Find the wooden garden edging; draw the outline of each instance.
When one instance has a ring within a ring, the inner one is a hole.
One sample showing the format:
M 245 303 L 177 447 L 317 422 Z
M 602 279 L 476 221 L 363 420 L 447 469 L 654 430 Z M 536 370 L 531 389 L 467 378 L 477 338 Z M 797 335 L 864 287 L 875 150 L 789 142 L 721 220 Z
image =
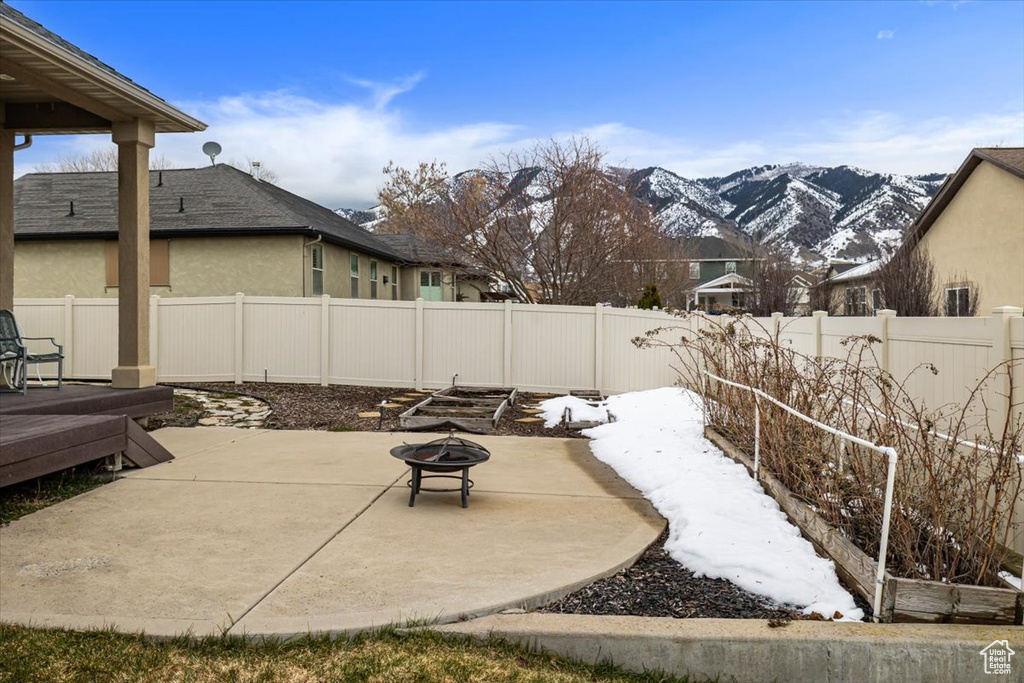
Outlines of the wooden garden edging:
M 915 622 L 993 624 L 1024 624 L 1024 592 L 1011 589 L 963 585 L 894 577 L 887 572 L 882 597 L 881 622 Z M 833 559 L 838 575 L 845 584 L 870 604 L 873 598 L 877 562 L 856 546 L 799 499 L 770 472 L 762 468 L 759 482 L 820 554 Z M 725 437 L 710 427 L 705 427 L 705 436 L 733 460 L 743 465 L 753 474 L 753 460 Z

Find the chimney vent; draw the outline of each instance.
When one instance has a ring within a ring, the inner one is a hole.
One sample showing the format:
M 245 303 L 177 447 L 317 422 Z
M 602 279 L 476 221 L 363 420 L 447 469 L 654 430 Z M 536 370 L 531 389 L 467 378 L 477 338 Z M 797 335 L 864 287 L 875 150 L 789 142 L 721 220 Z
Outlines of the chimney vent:
M 70 209 L 68 215 L 67 213 L 67 217 L 75 217 L 74 204 L 73 200 L 71 201 L 70 202 Z
M 179 197 L 179 206 L 178 213 L 182 213 L 185 211 L 184 206 L 184 202 L 183 197 Z
M 158 180 L 157 187 L 161 187 L 163 186 L 162 177 L 162 170 L 158 172 Z

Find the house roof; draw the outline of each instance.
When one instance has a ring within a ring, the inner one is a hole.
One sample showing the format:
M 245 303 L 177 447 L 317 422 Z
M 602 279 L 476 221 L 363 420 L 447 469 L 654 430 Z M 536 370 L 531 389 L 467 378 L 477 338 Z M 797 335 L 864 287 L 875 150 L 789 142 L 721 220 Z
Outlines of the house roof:
M 405 261 L 400 254 L 368 232 L 330 210 L 267 182 L 262 182 L 230 166 L 222 164 L 203 168 L 150 171 L 150 232 L 154 237 L 286 234 L 322 236 L 325 241 L 395 261 Z M 15 182 L 15 239 L 94 238 L 114 238 L 117 234 L 118 189 L 116 172 L 87 172 L 83 173 L 37 173 L 24 175 Z M 75 215 L 70 215 L 72 201 Z
M 694 289 L 698 292 L 704 292 L 721 288 L 724 284 L 734 284 L 743 287 L 749 287 L 753 284 L 751 280 L 735 273 L 729 273 L 698 285 Z
M 41 103 L 65 102 L 99 117 L 107 123 L 137 118 L 153 121 L 157 132 L 191 132 L 205 130 L 206 124 L 184 113 L 95 57 L 5 3 L 0 2 L 0 51 L 3 73 L 13 80 L 4 80 L 2 100 L 7 103 L 35 106 Z M 79 122 L 64 129 L 33 130 L 28 132 L 64 133 L 91 132 L 97 127 Z M 14 115 L 9 106 L 8 127 Z M 27 132 L 19 126 L 15 124 L 15 132 Z
M 883 261 L 881 258 L 855 266 L 828 279 L 833 283 L 855 281 L 869 276 L 882 267 Z
M 983 161 L 988 162 L 1005 171 L 1020 178 L 1024 178 L 1024 147 L 1009 148 L 974 148 L 954 174 L 948 178 L 917 219 L 908 230 L 904 244 L 917 244 L 943 211 L 973 172 Z
M 676 239 L 676 248 L 684 255 L 691 259 L 700 261 L 723 260 L 742 260 L 751 258 L 752 254 L 738 246 L 717 237 L 685 237 Z
M 375 234 L 375 238 L 411 262 L 435 265 L 460 265 L 459 261 L 446 250 L 415 235 L 409 234 Z

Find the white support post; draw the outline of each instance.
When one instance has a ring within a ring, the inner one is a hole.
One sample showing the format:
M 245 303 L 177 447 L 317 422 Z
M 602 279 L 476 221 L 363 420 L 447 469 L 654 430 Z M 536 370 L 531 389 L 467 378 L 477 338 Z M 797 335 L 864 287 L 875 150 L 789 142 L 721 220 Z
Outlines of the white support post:
M 1002 368 L 992 378 L 992 390 L 994 397 L 990 409 L 993 414 L 989 420 L 995 434 L 1001 434 L 1011 408 L 1011 368 L 1006 364 L 1012 360 L 1012 349 L 1010 345 L 1010 319 L 1024 314 L 1024 308 L 1012 306 L 1001 306 L 993 309 L 991 318 L 992 326 L 992 343 L 989 367 L 994 369 L 1002 364 Z
M 876 317 L 879 318 L 879 336 L 882 341 L 881 357 L 880 362 L 880 369 L 886 374 L 890 373 L 891 361 L 889 335 L 889 327 L 890 319 L 896 316 L 896 311 L 891 309 L 881 309 L 876 312 Z
M 155 369 L 156 380 L 159 381 L 159 313 L 160 297 L 157 295 L 150 295 L 149 318 L 149 337 L 150 363 Z
M 594 368 L 594 376 L 595 390 L 602 391 L 604 381 L 603 377 L 604 361 L 603 338 L 604 338 L 603 329 L 604 307 L 600 304 L 596 304 L 595 309 L 595 325 L 594 330 L 595 338 L 594 351 L 595 355 Z
M 320 351 L 320 386 L 328 386 L 329 381 L 330 363 L 330 296 L 326 294 L 321 296 L 321 328 Z
M 64 363 L 63 367 L 65 378 L 74 377 L 74 306 L 75 298 L 72 294 L 64 296 L 63 317 L 63 335 L 62 339 L 64 358 Z
M 815 358 L 819 360 L 822 356 L 822 329 L 823 319 L 828 317 L 828 311 L 814 311 L 812 315 L 814 320 L 814 338 Z
M 423 378 L 424 360 L 424 303 L 422 298 L 417 298 L 415 304 L 415 376 L 414 387 L 418 391 L 423 389 L 424 382 Z
M 771 316 L 772 325 L 771 330 L 773 344 L 781 344 L 781 321 L 783 317 L 783 313 L 779 312 L 773 312 Z
M 244 367 L 244 293 L 236 293 L 234 305 L 234 380 L 235 384 L 241 384 L 243 381 Z
M 759 403 L 755 394 L 755 429 L 754 452 L 754 477 L 755 481 L 759 481 L 760 471 L 760 427 L 761 423 Z
M 874 591 L 873 610 L 873 622 L 878 623 L 881 619 L 880 615 L 883 589 L 885 581 L 888 539 L 889 536 L 893 498 L 895 471 L 898 460 L 898 456 L 895 450 L 889 449 L 888 454 L 888 465 L 887 476 L 879 552 Z
M 503 387 L 509 387 L 513 386 L 512 368 L 513 342 L 513 325 L 512 304 L 511 300 L 505 299 L 504 304 L 503 341 Z

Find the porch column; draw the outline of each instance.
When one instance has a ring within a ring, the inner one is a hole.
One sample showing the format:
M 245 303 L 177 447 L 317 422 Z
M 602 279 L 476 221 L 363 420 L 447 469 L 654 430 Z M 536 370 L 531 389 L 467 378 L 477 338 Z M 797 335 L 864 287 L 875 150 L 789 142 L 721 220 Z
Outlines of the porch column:
M 13 309 L 14 283 L 14 142 L 15 138 L 14 131 L 0 127 L 0 309 Z
M 155 132 L 153 122 L 134 120 L 114 123 L 112 127 L 112 141 L 118 145 L 118 311 L 119 329 L 118 366 L 112 370 L 112 383 L 115 388 L 139 388 L 156 385 L 156 368 L 150 362 L 149 333 L 149 293 L 150 271 L 149 236 L 149 150 L 155 145 Z

